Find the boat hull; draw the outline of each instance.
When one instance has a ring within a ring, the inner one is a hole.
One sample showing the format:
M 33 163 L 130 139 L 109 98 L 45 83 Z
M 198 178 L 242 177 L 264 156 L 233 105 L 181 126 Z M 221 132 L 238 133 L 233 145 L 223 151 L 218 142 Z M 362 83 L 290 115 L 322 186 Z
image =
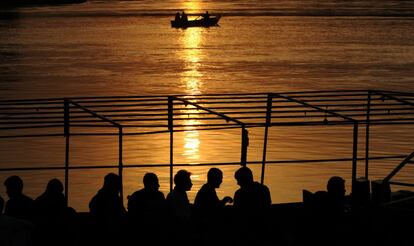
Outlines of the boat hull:
M 189 20 L 185 22 L 181 21 L 179 21 L 171 20 L 171 27 L 175 28 L 179 28 L 198 27 L 206 27 L 217 26 L 220 19 L 220 16 L 216 16 L 208 19 L 203 19 Z

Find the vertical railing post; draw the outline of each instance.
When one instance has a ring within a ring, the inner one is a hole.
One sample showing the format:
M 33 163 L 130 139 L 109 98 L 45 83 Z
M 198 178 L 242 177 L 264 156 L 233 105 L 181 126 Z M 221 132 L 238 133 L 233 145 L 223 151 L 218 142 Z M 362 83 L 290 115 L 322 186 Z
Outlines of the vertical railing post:
M 369 144 L 370 126 L 370 121 L 371 95 L 371 91 L 368 91 L 367 105 L 366 118 L 366 129 L 365 152 L 365 177 L 368 181 L 369 169 Z
M 173 96 L 168 96 L 168 127 L 170 134 L 170 191 L 172 191 L 173 187 L 173 129 L 173 100 L 174 100 Z
M 119 128 L 119 160 L 118 169 L 118 173 L 120 180 L 120 195 L 121 201 L 125 201 L 123 199 L 123 130 L 121 126 Z
M 242 127 L 242 136 L 241 153 L 241 164 L 242 166 L 246 166 L 247 162 L 247 148 L 249 144 L 249 142 L 248 131 L 246 130 L 244 124 Z
M 264 184 L 265 171 L 266 157 L 267 151 L 268 133 L 268 129 L 270 126 L 271 122 L 272 102 L 272 95 L 270 92 L 268 95 L 267 101 L 266 118 L 266 122 L 264 135 L 263 152 L 262 164 L 261 177 L 261 184 Z
M 352 189 L 352 194 L 355 194 L 354 191 L 356 181 L 357 169 L 357 158 L 358 140 L 358 122 L 354 122 L 353 135 L 353 150 L 352 169 L 352 184 L 351 191 Z
M 68 99 L 64 99 L 64 136 L 66 141 L 65 148 L 65 173 L 64 177 L 65 191 L 65 200 L 67 206 L 68 204 L 68 198 L 69 190 L 68 192 L 69 182 L 69 167 L 70 137 L 70 108 L 69 101 Z

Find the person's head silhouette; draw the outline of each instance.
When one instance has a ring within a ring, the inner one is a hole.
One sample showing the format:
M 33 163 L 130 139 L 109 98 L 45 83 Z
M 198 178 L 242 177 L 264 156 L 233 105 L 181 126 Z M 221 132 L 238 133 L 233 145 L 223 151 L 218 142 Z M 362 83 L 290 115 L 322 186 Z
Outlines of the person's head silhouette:
M 215 188 L 219 188 L 222 182 L 223 176 L 223 174 L 221 170 L 217 168 L 210 168 L 207 175 L 207 180 L 208 184 L 210 184 Z
M 187 191 L 191 190 L 192 184 L 191 177 L 191 173 L 185 170 L 180 170 L 175 174 L 174 179 L 174 181 L 176 188 L 180 190 Z
M 105 176 L 104 181 L 103 189 L 106 190 L 117 193 L 120 191 L 120 179 L 118 175 L 114 173 L 109 173 Z
M 62 182 L 58 179 L 54 178 L 49 181 L 46 188 L 46 192 L 50 194 L 59 194 L 63 192 L 64 188 Z
M 14 176 L 16 175 L 8 177 L 5 181 L 4 184 L 6 187 L 6 191 L 7 195 L 11 198 L 18 196 L 22 194 L 23 187 L 23 183 L 22 179 L 18 176 Z
M 235 179 L 237 180 L 237 184 L 242 188 L 248 186 L 254 182 L 253 177 L 252 171 L 247 167 L 245 166 L 243 166 L 235 172 Z
M 343 198 L 345 195 L 346 190 L 345 189 L 345 180 L 342 178 L 338 176 L 332 176 L 328 181 L 327 185 L 327 189 L 329 196 L 336 198 Z
M 145 189 L 151 191 L 158 191 L 159 187 L 160 187 L 157 175 L 153 173 L 146 173 L 143 178 L 143 181 Z

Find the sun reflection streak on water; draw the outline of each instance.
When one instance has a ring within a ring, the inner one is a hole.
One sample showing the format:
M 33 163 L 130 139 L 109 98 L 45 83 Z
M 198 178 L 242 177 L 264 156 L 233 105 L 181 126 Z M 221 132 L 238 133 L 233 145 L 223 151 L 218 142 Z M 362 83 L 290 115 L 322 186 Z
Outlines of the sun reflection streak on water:
M 192 95 L 201 93 L 202 84 L 201 79 L 204 75 L 199 71 L 202 61 L 202 50 L 200 46 L 202 42 L 202 30 L 198 28 L 191 28 L 183 30 L 182 43 L 184 51 L 182 57 L 184 66 L 184 70 L 182 74 L 182 82 L 186 89 L 187 94 Z M 200 121 L 196 119 L 198 110 L 192 106 L 188 106 L 185 112 L 189 119 L 184 121 L 185 127 L 183 146 L 183 154 L 189 163 L 198 163 L 201 158 L 200 151 L 201 140 L 199 131 L 195 129 L 194 125 L 200 124 Z M 196 99 L 191 102 L 197 103 Z

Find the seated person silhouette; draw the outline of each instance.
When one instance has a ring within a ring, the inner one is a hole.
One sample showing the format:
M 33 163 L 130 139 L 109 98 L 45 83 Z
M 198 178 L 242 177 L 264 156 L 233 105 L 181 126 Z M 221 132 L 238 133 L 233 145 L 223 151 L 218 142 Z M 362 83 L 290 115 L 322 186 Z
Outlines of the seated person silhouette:
M 222 182 L 223 174 L 221 170 L 217 168 L 212 168 L 208 170 L 207 179 L 207 183 L 203 185 L 196 195 L 194 203 L 194 210 L 197 215 L 198 219 L 208 219 L 217 216 L 218 213 L 221 213 L 221 208 L 222 210 L 227 203 L 232 203 L 233 201 L 231 197 L 227 196 L 220 200 L 217 195 L 216 188 L 219 188 Z
M 160 186 L 157 175 L 153 173 L 146 173 L 143 178 L 144 188 L 133 193 L 132 195 L 128 196 L 128 210 L 130 235 L 132 236 L 131 240 L 136 240 L 136 235 L 134 234 L 138 231 L 141 232 L 140 240 L 143 245 L 163 245 L 164 243 L 163 239 L 158 236 L 160 232 L 162 233 L 165 228 L 166 204 L 164 194 L 159 189 Z
M 230 212 L 231 212 L 230 208 L 225 208 L 225 204 L 233 202 L 231 197 L 227 196 L 222 199 L 219 199 L 215 190 L 220 187 L 223 179 L 223 172 L 217 168 L 210 168 L 207 174 L 207 183 L 203 185 L 196 195 L 194 203 L 194 211 L 193 215 L 195 225 L 198 229 L 201 240 L 206 245 L 228 245 L 230 241 L 226 242 L 226 239 L 230 239 L 229 234 L 229 227 L 228 222 L 231 216 Z
M 188 234 L 192 235 L 191 220 L 191 209 L 189 200 L 187 195 L 187 191 L 190 191 L 192 186 L 191 173 L 185 170 L 179 170 L 174 177 L 174 182 L 175 186 L 173 190 L 168 194 L 166 199 L 167 209 L 168 214 L 170 219 L 174 226 L 170 232 L 169 238 L 171 238 L 172 242 L 171 244 L 178 245 L 192 245 L 192 240 L 188 238 Z
M 254 181 L 252 172 L 248 167 L 244 166 L 235 172 L 235 178 L 240 188 L 235 192 L 234 199 L 234 204 L 236 220 L 237 234 L 238 232 L 237 240 L 237 244 L 242 245 L 261 245 L 265 244 L 267 240 L 266 236 L 269 235 L 267 218 L 271 204 L 271 199 L 270 192 L 267 186 L 266 186 Z
M 327 191 L 317 191 L 313 193 L 307 190 L 303 190 L 304 205 L 313 212 L 325 214 L 337 213 L 335 214 L 346 212 L 345 184 L 345 180 L 338 176 L 332 176 L 327 183 Z
M 342 178 L 338 176 L 333 176 L 328 180 L 327 187 L 327 200 L 328 204 L 327 204 L 330 210 L 330 212 L 335 213 L 340 213 L 347 212 L 346 199 L 345 195 L 346 191 L 345 186 L 345 180 Z
M 0 195 L 0 245 L 3 246 L 26 245 L 32 245 L 32 234 L 34 229 L 34 225 L 30 222 L 24 220 L 3 215 L 4 200 Z
M 159 191 L 159 187 L 160 187 L 157 175 L 153 173 L 146 173 L 143 178 L 144 188 L 140 190 L 133 193 L 132 195 L 128 196 L 128 213 L 131 218 L 145 221 L 150 223 L 160 221 L 164 215 L 165 205 L 165 198 L 163 192 Z
M 126 213 L 123 203 L 119 194 L 121 186 L 121 181 L 119 176 L 113 173 L 109 173 L 104 178 L 104 182 L 103 186 L 91 200 L 89 204 L 90 213 L 97 227 L 92 227 L 92 233 L 93 244 L 100 245 L 102 244 L 107 245 L 123 244 L 119 241 L 122 239 L 121 234 L 124 229 L 123 227 Z
M 6 204 L 4 214 L 8 216 L 26 220 L 33 220 L 33 207 L 34 209 L 33 199 L 23 194 L 23 183 L 22 179 L 18 176 L 10 176 L 5 180 L 4 184 L 6 187 L 6 192 L 9 197 L 9 199 Z
M 60 245 L 73 245 L 75 238 L 68 236 L 76 233 L 76 227 L 74 224 L 75 215 L 76 213 L 74 209 L 67 207 L 66 199 L 63 193 L 64 188 L 62 183 L 59 179 L 53 178 L 48 183 L 45 192 L 36 198 L 34 202 L 36 221 L 36 225 L 38 229 L 37 238 L 37 243 L 40 245 L 54 245 L 62 238 L 67 238 L 64 242 L 60 242 Z
M 111 222 L 118 219 L 122 218 L 126 213 L 123 203 L 119 195 L 120 189 L 120 177 L 116 174 L 110 173 L 105 176 L 103 186 L 91 200 L 89 204 L 90 212 L 94 217 L 95 215 L 97 219 L 102 222 Z
M 54 217 L 60 217 L 64 215 L 67 211 L 66 200 L 62 190 L 64 190 L 62 182 L 55 178 L 49 181 L 46 188 L 45 192 L 35 199 L 34 203 L 37 215 L 41 216 Z
M 237 208 L 248 211 L 258 211 L 269 208 L 271 204 L 271 199 L 270 192 L 267 186 L 266 186 L 254 181 L 252 172 L 249 168 L 244 166 L 237 170 L 235 174 L 235 179 L 237 180 L 237 184 L 241 187 L 235 192 L 234 199 L 234 207 Z
M 191 216 L 191 212 L 190 203 L 186 192 L 191 190 L 192 184 L 191 177 L 191 173 L 185 170 L 179 170 L 174 177 L 174 182 L 175 186 L 173 190 L 168 194 L 166 199 L 167 205 L 169 211 L 171 216 L 176 220 L 184 223 L 189 222 Z

